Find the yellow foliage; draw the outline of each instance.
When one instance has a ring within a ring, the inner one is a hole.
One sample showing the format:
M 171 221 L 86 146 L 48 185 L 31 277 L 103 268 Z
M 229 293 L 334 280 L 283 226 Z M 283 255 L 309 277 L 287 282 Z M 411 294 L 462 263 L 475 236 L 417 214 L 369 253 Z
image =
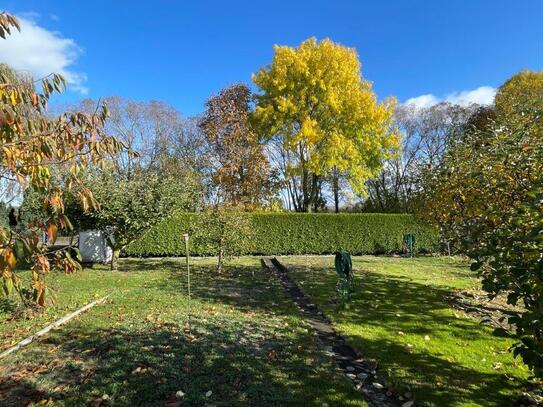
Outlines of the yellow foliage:
M 275 46 L 275 54 L 271 65 L 258 71 L 252 79 L 261 90 L 253 116 L 262 135 L 268 138 L 281 136 L 285 150 L 300 154 L 299 165 L 318 175 L 327 175 L 334 167 L 345 173 L 358 193 L 364 191 L 364 182 L 380 172 L 383 160 L 393 154 L 399 146 L 399 136 L 391 121 L 395 100 L 389 100 L 382 103 L 378 101 L 370 82 L 362 78 L 360 61 L 355 50 L 335 43 L 328 39 L 318 42 L 314 37 L 303 42 L 299 47 Z

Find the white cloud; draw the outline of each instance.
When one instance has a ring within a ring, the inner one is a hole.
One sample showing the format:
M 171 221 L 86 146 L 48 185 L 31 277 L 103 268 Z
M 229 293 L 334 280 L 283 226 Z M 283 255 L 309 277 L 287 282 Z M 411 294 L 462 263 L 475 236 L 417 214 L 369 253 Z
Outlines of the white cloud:
M 427 108 L 441 102 L 447 102 L 464 106 L 468 106 L 472 104 L 489 105 L 493 103 L 496 92 L 495 88 L 488 86 L 482 86 L 472 90 L 468 90 L 457 92 L 453 92 L 444 97 L 437 97 L 431 93 L 408 99 L 404 104 L 407 105 L 413 105 L 418 108 Z
M 0 40 L 0 62 L 8 64 L 16 70 L 31 73 L 34 78 L 38 79 L 53 73 L 58 73 L 64 76 L 68 84 L 68 88 L 84 94 L 88 94 L 88 89 L 84 84 L 87 78 L 85 74 L 74 71 L 73 66 L 82 51 L 73 39 L 65 38 L 59 33 L 54 31 L 49 31 L 39 26 L 32 18 L 20 18 L 21 33 L 12 29 L 12 35 L 5 40 Z
M 408 105 L 413 105 L 418 108 L 427 108 L 439 103 L 440 100 L 438 98 L 431 94 L 427 94 L 411 98 L 406 101 L 405 104 Z
M 470 91 L 455 92 L 448 95 L 446 99 L 448 102 L 465 106 L 472 104 L 489 105 L 493 103 L 496 92 L 495 88 L 488 86 L 482 86 L 478 88 Z

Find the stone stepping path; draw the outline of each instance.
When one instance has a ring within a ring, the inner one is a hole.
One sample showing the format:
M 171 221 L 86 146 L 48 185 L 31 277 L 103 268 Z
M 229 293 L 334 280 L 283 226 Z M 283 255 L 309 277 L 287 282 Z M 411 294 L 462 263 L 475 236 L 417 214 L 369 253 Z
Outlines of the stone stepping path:
M 325 354 L 332 357 L 335 363 L 347 378 L 352 381 L 356 389 L 361 392 L 362 396 L 372 407 L 415 407 L 414 403 L 388 391 L 386 387 L 378 378 L 378 372 L 349 345 L 342 336 L 337 333 L 331 323 L 322 312 L 309 299 L 289 276 L 286 268 L 275 258 L 263 257 L 262 262 L 280 281 L 287 293 L 304 315 L 305 319 L 313 330 Z

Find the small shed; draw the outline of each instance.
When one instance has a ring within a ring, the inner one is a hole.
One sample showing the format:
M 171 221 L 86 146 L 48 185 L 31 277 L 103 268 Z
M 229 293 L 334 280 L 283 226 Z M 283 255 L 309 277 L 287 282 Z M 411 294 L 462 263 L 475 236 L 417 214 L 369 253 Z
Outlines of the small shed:
M 79 248 L 83 264 L 84 263 L 107 263 L 111 261 L 112 255 L 112 250 L 107 243 L 107 240 L 103 232 L 98 230 L 85 230 L 79 232 Z

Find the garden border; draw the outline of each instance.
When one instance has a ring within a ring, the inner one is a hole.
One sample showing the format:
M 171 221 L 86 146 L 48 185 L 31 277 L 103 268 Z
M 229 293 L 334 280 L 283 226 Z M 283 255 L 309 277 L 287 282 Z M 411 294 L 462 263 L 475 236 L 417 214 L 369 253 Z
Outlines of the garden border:
M 105 296 L 92 302 L 61 318 L 54 322 L 32 335 L 22 340 L 15 345 L 0 353 L 0 359 L 1 359 L 31 343 L 36 339 L 46 334 L 53 329 L 67 322 L 86 311 L 98 304 L 104 302 L 111 294 Z

